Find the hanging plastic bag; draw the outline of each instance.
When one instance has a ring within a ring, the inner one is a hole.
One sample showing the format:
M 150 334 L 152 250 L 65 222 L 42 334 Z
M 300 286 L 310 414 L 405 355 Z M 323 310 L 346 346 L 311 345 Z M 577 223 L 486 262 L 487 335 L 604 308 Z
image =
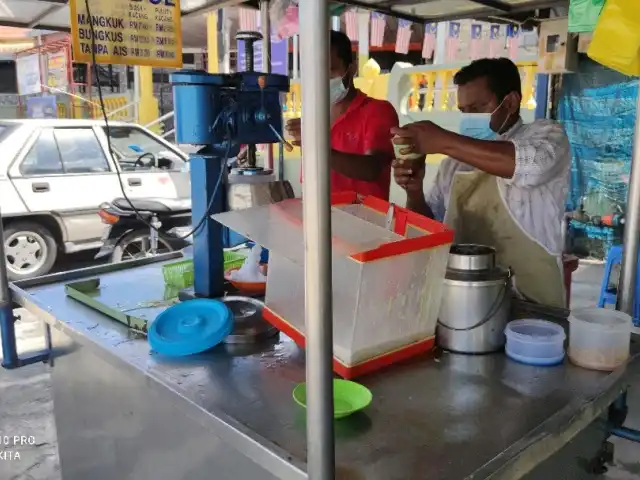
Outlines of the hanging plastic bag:
M 299 12 L 298 10 L 299 0 L 271 0 L 270 5 L 271 24 L 274 26 L 273 30 L 279 39 L 289 38 L 299 33 Z M 329 4 L 329 13 L 331 17 L 335 16 L 340 17 L 346 9 L 346 5 L 336 4 Z
M 299 30 L 299 21 L 298 6 L 290 5 L 286 10 L 284 16 L 279 23 L 276 31 L 279 38 L 282 39 L 288 38 L 298 34 Z
M 606 0 L 571 0 L 570 3 L 568 21 L 568 32 L 575 33 L 592 32 L 595 28 Z
M 240 269 L 232 271 L 230 275 L 231 280 L 246 282 L 266 282 L 266 277 L 260 270 L 260 262 L 262 250 L 262 246 L 255 244 L 251 250 L 249 255 Z
M 632 76 L 640 75 L 640 0 L 608 0 L 603 9 L 593 34 L 593 38 L 587 53 L 589 57 L 603 65 L 624 74 Z
M 271 22 L 274 27 L 273 30 L 279 39 L 285 39 L 297 34 L 299 30 L 298 4 L 298 0 L 271 0 L 270 9 Z

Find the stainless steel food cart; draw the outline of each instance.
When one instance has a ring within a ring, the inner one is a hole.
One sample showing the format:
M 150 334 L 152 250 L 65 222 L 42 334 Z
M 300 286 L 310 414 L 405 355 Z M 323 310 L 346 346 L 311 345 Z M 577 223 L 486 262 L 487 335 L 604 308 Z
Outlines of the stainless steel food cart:
M 110 265 L 50 276 L 11 286 L 14 299 L 50 325 L 52 349 L 51 362 L 55 415 L 63 479 L 232 479 L 307 478 L 307 454 L 316 445 L 306 439 L 308 421 L 290 397 L 296 383 L 305 380 L 304 352 L 286 337 L 255 345 L 219 347 L 206 354 L 179 360 L 162 358 L 150 352 L 147 342 L 112 320 L 64 295 L 65 283 L 100 276 L 102 287 L 129 298 L 165 290 L 160 266 L 169 260 L 158 259 L 130 265 Z M 585 459 L 597 458 L 608 434 L 606 411 L 626 389 L 632 376 L 640 371 L 638 358 L 613 373 L 592 372 L 568 364 L 554 368 L 536 368 L 511 362 L 502 355 L 472 356 L 443 354 L 437 358 L 408 363 L 361 379 L 374 393 L 374 402 L 366 412 L 334 423 L 336 478 L 388 480 L 414 478 L 460 479 L 465 478 L 518 478 L 532 470 L 532 478 L 545 478 L 559 466 L 567 473 L 563 478 L 587 478 Z M 135 294 L 130 291 L 132 283 L 142 285 Z M 640 353 L 640 345 L 633 343 L 634 354 Z

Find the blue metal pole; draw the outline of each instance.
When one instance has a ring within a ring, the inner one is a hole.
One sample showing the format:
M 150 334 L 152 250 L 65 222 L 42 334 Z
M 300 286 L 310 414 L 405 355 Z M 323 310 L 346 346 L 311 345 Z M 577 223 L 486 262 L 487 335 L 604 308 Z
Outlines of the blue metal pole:
M 640 443 L 640 431 L 625 427 L 621 427 L 613 430 L 611 432 L 612 435 L 637 443 Z
M 9 302 L 0 306 L 0 327 L 2 338 L 2 365 L 4 368 L 11 369 L 19 366 L 19 361 L 17 351 L 14 322 L 13 309 Z
M 625 412 L 626 415 L 627 405 L 627 391 L 624 391 L 616 400 L 613 405 L 616 410 Z
M 38 362 L 44 362 L 48 360 L 50 355 L 50 345 L 48 341 L 47 351 L 34 353 L 22 357 L 18 357 L 15 331 L 15 318 L 13 312 L 13 304 L 7 275 L 6 260 L 4 249 L 3 224 L 0 220 L 0 334 L 2 338 L 2 367 L 8 369 L 12 369 Z
M 624 391 L 609 408 L 609 421 L 610 435 L 616 436 L 633 442 L 640 443 L 640 431 L 623 426 L 624 423 L 627 417 L 628 408 L 627 403 L 627 391 Z
M 224 295 L 224 272 L 223 229 L 222 225 L 211 218 L 211 214 L 218 213 L 224 211 L 223 159 L 212 155 L 192 155 L 190 159 L 190 170 L 192 201 L 192 216 L 194 228 L 201 219 L 205 218 L 203 224 L 193 236 L 194 282 L 195 295 L 199 297 L 215 298 Z
M 14 320 L 13 311 L 10 293 L 8 286 L 8 281 L 6 263 L 6 256 L 4 250 L 3 226 L 0 220 L 0 330 L 2 338 L 2 366 L 6 368 L 17 368 L 19 361 L 17 351 L 14 324 Z

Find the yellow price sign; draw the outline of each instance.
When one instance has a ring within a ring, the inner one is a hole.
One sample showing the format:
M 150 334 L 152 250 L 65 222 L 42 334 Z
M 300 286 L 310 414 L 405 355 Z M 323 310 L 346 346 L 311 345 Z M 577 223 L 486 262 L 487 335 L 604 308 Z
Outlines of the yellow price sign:
M 182 67 L 182 46 L 180 0 L 71 0 L 70 4 L 74 57 L 76 62 L 92 63 L 94 52 L 96 63 L 178 68 Z

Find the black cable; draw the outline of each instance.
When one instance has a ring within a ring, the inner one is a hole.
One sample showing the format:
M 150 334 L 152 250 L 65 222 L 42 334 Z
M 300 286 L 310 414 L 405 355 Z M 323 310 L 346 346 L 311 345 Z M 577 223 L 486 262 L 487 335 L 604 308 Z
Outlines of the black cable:
M 127 202 L 138 219 L 149 228 L 154 230 L 162 237 L 168 240 L 184 240 L 198 232 L 210 214 L 213 203 L 225 171 L 232 143 L 229 128 L 227 128 L 228 139 L 228 143 L 224 161 L 213 193 L 207 205 L 205 213 L 199 221 L 197 225 L 188 233 L 184 236 L 178 237 L 166 234 L 146 220 L 134 206 L 126 193 L 119 166 L 119 164 L 114 157 L 111 143 L 111 139 L 107 113 L 105 107 L 101 83 L 100 84 L 99 68 L 96 59 L 96 47 L 94 23 L 93 23 L 89 4 L 89 0 L 85 0 L 85 5 L 91 33 L 91 50 L 93 71 L 97 81 L 98 94 L 100 107 L 102 111 L 105 124 L 108 151 L 112 161 L 116 168 L 116 172 L 123 197 Z M 220 112 L 214 123 L 214 128 L 223 112 Z M 148 154 L 149 153 L 144 153 L 138 157 L 135 163 Z

